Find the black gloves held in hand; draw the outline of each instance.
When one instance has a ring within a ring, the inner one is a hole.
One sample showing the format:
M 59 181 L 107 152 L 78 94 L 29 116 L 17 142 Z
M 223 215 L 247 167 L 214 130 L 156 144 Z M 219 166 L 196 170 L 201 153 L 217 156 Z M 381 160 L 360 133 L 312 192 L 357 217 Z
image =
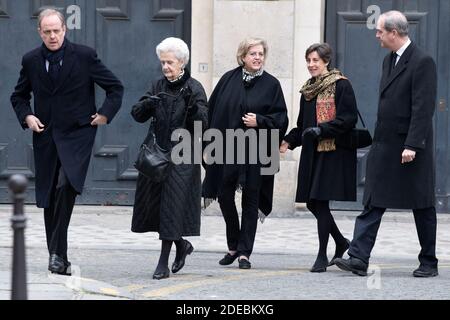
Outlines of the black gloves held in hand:
M 322 131 L 320 127 L 312 127 L 305 129 L 303 132 L 302 137 L 306 137 L 306 136 L 310 137 L 314 139 L 316 139 L 321 136 L 321 131 Z
M 159 104 L 161 100 L 161 98 L 157 96 L 151 96 L 142 101 L 142 104 L 147 107 L 153 108 L 159 106 Z
M 188 116 L 192 116 L 196 114 L 198 110 L 198 105 L 195 104 L 191 106 L 188 106 L 187 113 Z

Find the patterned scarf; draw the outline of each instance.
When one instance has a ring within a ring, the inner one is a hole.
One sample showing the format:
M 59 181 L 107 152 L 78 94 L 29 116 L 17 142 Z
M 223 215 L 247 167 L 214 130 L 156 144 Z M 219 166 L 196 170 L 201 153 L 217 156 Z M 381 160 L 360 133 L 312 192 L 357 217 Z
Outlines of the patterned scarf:
M 335 69 L 324 75 L 314 78 L 309 79 L 305 84 L 300 91 L 307 101 L 312 101 L 317 95 L 316 108 L 316 112 L 317 124 L 328 122 L 336 118 L 336 107 L 335 102 L 336 86 L 336 82 L 341 79 L 347 79 L 339 70 Z M 320 152 L 327 152 L 336 150 L 335 139 L 321 139 L 318 144 L 317 151 Z
M 242 73 L 243 81 L 248 83 L 249 82 L 255 78 L 262 75 L 264 71 L 263 68 L 253 73 L 248 72 L 248 71 L 244 69 L 246 68 L 242 68 Z

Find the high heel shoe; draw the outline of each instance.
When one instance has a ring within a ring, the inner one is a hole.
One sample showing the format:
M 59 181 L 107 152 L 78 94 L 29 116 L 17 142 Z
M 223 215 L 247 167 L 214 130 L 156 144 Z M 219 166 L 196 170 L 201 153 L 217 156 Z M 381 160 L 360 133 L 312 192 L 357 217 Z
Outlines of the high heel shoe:
M 340 258 L 342 258 L 344 254 L 349 248 L 350 244 L 350 240 L 345 238 L 345 243 L 341 245 L 336 245 L 335 253 L 334 257 L 331 260 L 328 265 L 329 266 L 335 265 L 335 259 Z
M 184 247 L 183 251 L 180 255 L 180 259 L 179 260 L 175 260 L 172 265 L 172 273 L 176 273 L 181 270 L 184 267 L 185 263 L 186 256 L 189 255 L 193 252 L 194 248 L 190 242 L 186 240 L 184 240 Z
M 58 274 L 61 275 L 71 276 L 71 263 L 56 254 L 51 254 L 49 260 L 48 270 L 52 273 Z

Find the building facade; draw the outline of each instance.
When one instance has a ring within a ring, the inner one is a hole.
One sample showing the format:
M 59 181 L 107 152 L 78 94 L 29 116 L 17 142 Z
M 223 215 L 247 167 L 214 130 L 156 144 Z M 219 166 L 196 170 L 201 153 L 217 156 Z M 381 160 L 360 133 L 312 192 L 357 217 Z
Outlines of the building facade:
M 7 179 L 11 173 L 23 173 L 32 179 L 27 201 L 34 202 L 31 134 L 20 129 L 10 106 L 9 97 L 17 80 L 21 55 L 41 43 L 36 28 L 36 14 L 43 6 L 53 6 L 65 13 L 69 29 L 68 39 L 95 47 L 103 61 L 123 80 L 126 89 L 123 107 L 112 125 L 99 130 L 85 191 L 78 203 L 132 205 L 134 196 L 134 187 L 137 174 L 133 167 L 133 162 L 146 131 L 145 126 L 134 123 L 129 115 L 131 106 L 145 90 L 151 79 L 160 75 L 159 65 L 154 50 L 157 43 L 167 36 L 182 37 L 191 47 L 191 74 L 202 83 L 209 95 L 222 74 L 237 66 L 235 55 L 239 42 L 247 36 L 261 37 L 267 40 L 269 47 L 266 70 L 280 79 L 289 111 L 290 127 L 295 125 L 299 110 L 300 87 L 309 77 L 304 58 L 305 49 L 315 42 L 328 41 L 335 50 L 333 65 L 342 70 L 353 83 L 360 110 L 369 128 L 373 132 L 376 115 L 378 85 L 382 59 L 386 53 L 375 38 L 374 27 L 378 13 L 393 9 L 404 12 L 411 23 L 411 37 L 434 57 L 438 65 L 439 75 L 438 101 L 435 118 L 437 183 L 436 187 L 437 207 L 440 212 L 449 212 L 450 172 L 448 113 L 450 67 L 447 61 L 450 57 L 450 48 L 447 40 L 450 34 L 450 2 L 444 0 L 264 0 L 171 0 L 46 0 L 0 0 L 0 64 L 2 75 L 0 79 L 0 202 L 9 202 Z M 283 157 L 275 188 L 275 213 L 282 215 L 293 213 L 298 161 L 300 149 Z M 363 188 L 366 150 L 358 150 L 358 179 L 360 196 Z M 361 203 L 334 203 L 336 209 L 361 209 Z

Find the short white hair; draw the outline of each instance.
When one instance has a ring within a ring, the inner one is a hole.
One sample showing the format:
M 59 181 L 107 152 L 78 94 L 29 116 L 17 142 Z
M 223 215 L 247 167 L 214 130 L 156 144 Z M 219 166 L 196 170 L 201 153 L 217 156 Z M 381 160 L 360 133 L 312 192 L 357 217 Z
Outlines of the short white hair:
M 172 52 L 178 60 L 182 61 L 185 67 L 188 64 L 190 57 L 189 49 L 186 43 L 182 40 L 178 38 L 171 37 L 164 39 L 156 48 L 156 52 L 159 59 L 162 53 Z

